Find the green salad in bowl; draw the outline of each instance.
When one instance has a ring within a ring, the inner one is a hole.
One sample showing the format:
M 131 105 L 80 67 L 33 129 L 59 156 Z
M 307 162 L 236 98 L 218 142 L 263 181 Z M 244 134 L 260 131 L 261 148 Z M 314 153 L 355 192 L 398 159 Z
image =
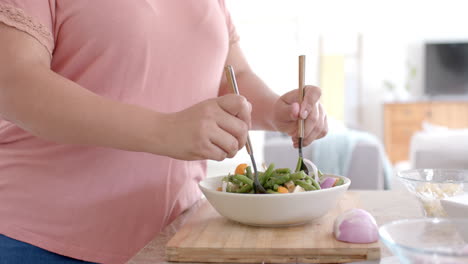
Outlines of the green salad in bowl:
M 290 168 L 276 168 L 273 163 L 268 166 L 265 171 L 259 173 L 258 177 L 260 184 L 264 187 L 268 194 L 284 194 L 319 190 L 344 184 L 344 179 L 339 177 L 325 176 L 320 172 L 313 163 L 306 159 L 299 158 L 296 168 L 293 172 Z M 236 168 L 233 174 L 230 174 L 222 179 L 222 186 L 218 187 L 218 191 L 233 193 L 254 193 L 253 187 L 254 177 L 251 167 L 245 163 L 241 163 Z M 300 165 L 302 161 L 304 161 L 307 166 L 311 168 L 311 175 L 307 175 L 303 170 L 300 170 Z
M 246 164 L 239 164 L 234 171 L 228 174 L 207 178 L 200 182 L 199 186 L 208 201 L 219 214 L 231 220 L 249 225 L 262 226 L 286 226 L 302 224 L 321 217 L 334 208 L 338 202 L 347 190 L 351 183 L 351 179 L 338 175 L 322 174 L 309 160 L 303 159 L 309 171 L 308 175 L 298 168 L 293 170 L 288 168 L 275 168 L 274 164 L 268 164 L 258 176 L 263 187 L 267 190 L 267 194 L 257 194 L 253 192 L 253 174 L 251 168 Z

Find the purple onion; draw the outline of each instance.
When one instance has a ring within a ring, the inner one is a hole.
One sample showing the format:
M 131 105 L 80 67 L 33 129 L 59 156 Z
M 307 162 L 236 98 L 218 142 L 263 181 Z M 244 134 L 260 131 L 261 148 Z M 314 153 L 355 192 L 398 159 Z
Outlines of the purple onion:
M 352 243 L 372 243 L 378 241 L 378 228 L 375 220 L 373 216 L 368 212 L 362 209 L 355 208 L 347 211 L 342 214 L 335 219 L 333 232 L 336 239 L 340 241 Z
M 320 187 L 323 189 L 329 188 L 333 187 L 334 183 L 335 185 L 336 179 L 331 177 L 327 177 L 320 183 Z

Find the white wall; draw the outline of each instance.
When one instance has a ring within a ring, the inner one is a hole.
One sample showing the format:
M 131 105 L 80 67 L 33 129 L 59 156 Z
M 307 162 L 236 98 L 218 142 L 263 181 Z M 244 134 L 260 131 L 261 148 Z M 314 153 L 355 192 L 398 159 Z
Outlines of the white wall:
M 319 35 L 351 35 L 359 33 L 363 34 L 363 91 L 362 106 L 363 114 L 362 127 L 382 137 L 382 102 L 384 93 L 383 80 L 390 80 L 399 87 L 404 87 L 407 76 L 407 60 L 418 67 L 418 77 L 411 83 L 413 95 L 422 95 L 423 45 L 424 41 L 468 40 L 468 1 L 458 0 L 430 1 L 417 0 L 407 1 L 381 1 L 365 0 L 357 1 L 309 0 L 226 0 L 241 37 L 241 44 L 249 60 L 260 76 L 266 80 L 269 85 L 279 93 L 295 88 L 297 77 L 297 54 L 306 53 L 310 59 L 308 65 L 308 82 L 312 84 L 317 83 L 317 41 Z M 350 42 L 340 44 L 344 46 L 353 44 Z
M 307 75 L 306 80 L 308 84 L 317 84 L 317 57 L 319 36 L 333 37 L 332 44 L 336 44 L 339 49 L 345 50 L 356 43 L 348 37 L 361 33 L 363 37 L 362 80 L 362 95 L 360 108 L 362 112 L 361 128 L 382 137 L 383 123 L 382 103 L 385 95 L 383 80 L 389 80 L 399 87 L 405 87 L 407 69 L 407 60 L 418 67 L 418 76 L 412 83 L 412 93 L 417 96 L 422 95 L 422 83 L 423 43 L 427 41 L 468 40 L 468 1 L 458 0 L 428 1 L 418 0 L 396 1 L 356 0 L 350 1 L 319 0 L 225 0 L 241 37 L 241 45 L 252 67 L 277 93 L 281 94 L 297 87 L 297 55 L 307 54 Z M 248 156 L 243 149 L 234 159 L 220 163 L 210 162 L 210 168 L 218 173 L 241 162 L 249 162 Z M 263 134 L 259 132 L 251 132 L 256 159 L 259 164 L 263 161 Z

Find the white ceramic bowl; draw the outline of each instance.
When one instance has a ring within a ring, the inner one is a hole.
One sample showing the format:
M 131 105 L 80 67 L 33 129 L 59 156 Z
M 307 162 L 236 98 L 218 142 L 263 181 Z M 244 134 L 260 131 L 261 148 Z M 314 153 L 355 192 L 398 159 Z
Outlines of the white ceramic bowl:
M 199 183 L 200 188 L 212 206 L 216 209 L 218 213 L 227 218 L 235 221 L 249 225 L 262 226 L 286 226 L 303 224 L 311 220 L 321 217 L 337 205 L 338 201 L 349 187 L 351 180 L 342 176 L 324 175 L 342 178 L 345 181 L 343 185 L 321 190 L 297 193 L 283 194 L 246 194 L 228 193 L 215 190 L 221 186 L 223 176 L 220 176 L 207 178 Z

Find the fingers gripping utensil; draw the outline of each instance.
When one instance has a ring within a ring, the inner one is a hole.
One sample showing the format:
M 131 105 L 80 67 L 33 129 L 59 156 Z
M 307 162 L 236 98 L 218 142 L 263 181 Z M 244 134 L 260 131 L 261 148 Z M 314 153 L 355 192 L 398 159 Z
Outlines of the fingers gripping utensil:
M 299 88 L 298 86 L 299 92 L 299 107 L 301 107 L 303 100 L 304 96 L 305 82 L 305 55 L 300 55 L 299 58 Z M 302 149 L 304 134 L 304 119 L 300 118 L 299 117 L 298 124 L 298 148 L 301 165 L 300 166 L 301 170 L 303 170 L 308 176 L 309 172 L 309 171 L 307 167 L 303 161 L 303 153 Z
M 260 183 L 258 179 L 258 172 L 255 160 L 253 155 L 253 151 L 249 135 L 247 135 L 246 149 L 251 159 L 252 164 L 254 172 L 254 182 L 253 186 L 256 193 L 266 193 L 266 191 Z M 232 67 L 232 66 L 229 65 L 225 67 L 225 72 L 228 82 L 230 85 L 232 89 L 235 94 L 239 95 L 239 91 L 238 88 L 234 71 Z

